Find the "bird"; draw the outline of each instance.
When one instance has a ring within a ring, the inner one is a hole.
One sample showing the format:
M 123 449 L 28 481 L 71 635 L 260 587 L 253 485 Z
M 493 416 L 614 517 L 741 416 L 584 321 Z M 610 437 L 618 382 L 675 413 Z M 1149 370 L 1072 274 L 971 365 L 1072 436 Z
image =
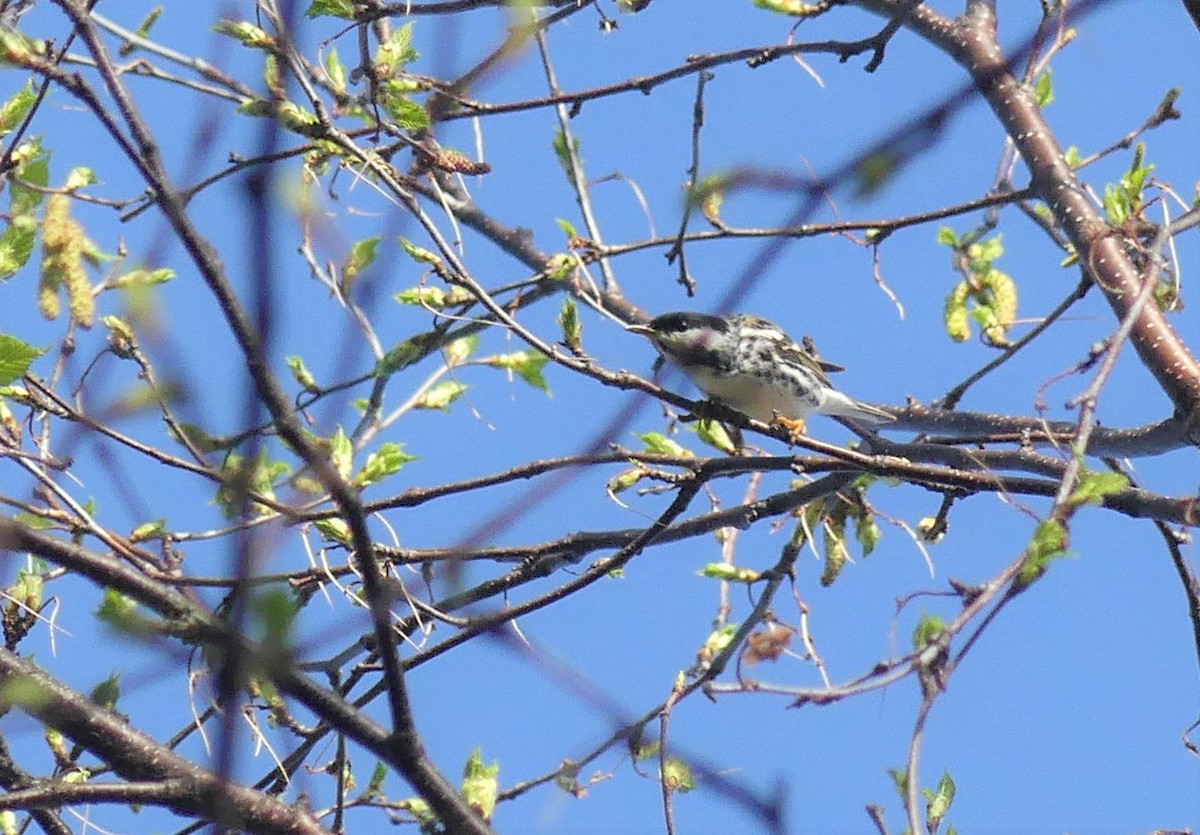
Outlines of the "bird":
M 813 413 L 844 418 L 873 427 L 896 419 L 889 413 L 836 391 L 825 372 L 841 368 L 822 362 L 791 339 L 781 327 L 763 318 L 746 314 L 718 316 L 699 312 L 679 311 L 661 314 L 645 324 L 627 325 L 626 330 L 648 338 L 664 360 L 680 368 L 710 399 L 765 423 L 783 425 L 795 437 L 806 432 L 806 419 Z

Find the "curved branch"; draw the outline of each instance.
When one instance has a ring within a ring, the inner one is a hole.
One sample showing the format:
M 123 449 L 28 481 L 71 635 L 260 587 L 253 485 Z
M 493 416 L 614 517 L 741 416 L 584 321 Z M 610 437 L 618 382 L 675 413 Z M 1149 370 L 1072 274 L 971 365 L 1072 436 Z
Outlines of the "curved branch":
M 1112 226 L 1094 204 L 1065 157 L 1031 90 L 1019 80 L 997 40 L 995 11 L 987 4 L 973 4 L 968 14 L 953 21 L 923 6 L 911 12 L 907 25 L 964 67 L 1012 140 L 1031 174 L 1032 186 L 1050 208 L 1078 254 L 1086 273 L 1104 294 L 1119 321 L 1126 319 L 1145 279 L 1129 253 L 1130 243 L 1122 231 Z M 1130 340 L 1141 359 L 1176 407 L 1176 416 L 1188 421 L 1189 437 L 1193 443 L 1200 441 L 1200 427 L 1196 426 L 1200 393 L 1200 364 L 1157 305 L 1146 305 L 1134 320 Z M 858 5 L 880 14 L 895 15 L 903 4 L 898 0 L 854 0 Z

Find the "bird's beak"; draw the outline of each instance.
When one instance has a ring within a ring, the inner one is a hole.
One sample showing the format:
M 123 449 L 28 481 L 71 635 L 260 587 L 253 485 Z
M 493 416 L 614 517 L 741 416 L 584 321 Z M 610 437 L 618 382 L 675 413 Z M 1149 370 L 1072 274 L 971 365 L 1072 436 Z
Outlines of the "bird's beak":
M 653 337 L 656 332 L 649 326 L 642 324 L 625 325 L 625 331 L 648 337 Z

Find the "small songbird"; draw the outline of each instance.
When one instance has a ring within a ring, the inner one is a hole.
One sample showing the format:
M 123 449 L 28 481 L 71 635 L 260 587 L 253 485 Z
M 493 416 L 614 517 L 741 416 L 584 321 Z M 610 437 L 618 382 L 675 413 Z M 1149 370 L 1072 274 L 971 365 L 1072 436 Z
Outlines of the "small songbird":
M 695 312 L 674 312 L 660 315 L 647 324 L 627 326 L 627 330 L 648 337 L 664 359 L 680 368 L 708 397 L 762 422 L 783 424 L 795 434 L 803 434 L 807 417 L 814 413 L 841 417 L 872 426 L 894 420 L 890 413 L 851 398 L 833 388 L 820 362 L 790 338 L 780 327 L 764 319 L 746 314 L 716 316 Z

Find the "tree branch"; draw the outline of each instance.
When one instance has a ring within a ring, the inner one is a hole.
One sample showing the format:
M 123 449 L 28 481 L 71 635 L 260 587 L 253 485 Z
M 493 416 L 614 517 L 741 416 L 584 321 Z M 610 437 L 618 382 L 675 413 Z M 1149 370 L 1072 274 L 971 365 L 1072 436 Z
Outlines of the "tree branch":
M 60 731 L 112 766 L 119 775 L 135 781 L 162 781 L 163 793 L 146 792 L 141 799 L 171 808 L 181 814 L 202 816 L 225 827 L 241 828 L 266 835 L 289 833 L 316 835 L 326 832 L 307 813 L 288 806 L 277 799 L 224 779 L 179 755 L 129 725 L 120 715 L 96 705 L 81 693 L 71 690 L 30 662 L 5 649 L 0 649 L 0 684 L 5 694 L 5 707 L 16 707 Z M 49 805 L 50 800 L 34 800 L 40 794 L 57 795 L 50 786 L 20 790 L 16 796 L 32 801 L 35 807 Z M 0 801 L 0 808 L 13 806 Z

